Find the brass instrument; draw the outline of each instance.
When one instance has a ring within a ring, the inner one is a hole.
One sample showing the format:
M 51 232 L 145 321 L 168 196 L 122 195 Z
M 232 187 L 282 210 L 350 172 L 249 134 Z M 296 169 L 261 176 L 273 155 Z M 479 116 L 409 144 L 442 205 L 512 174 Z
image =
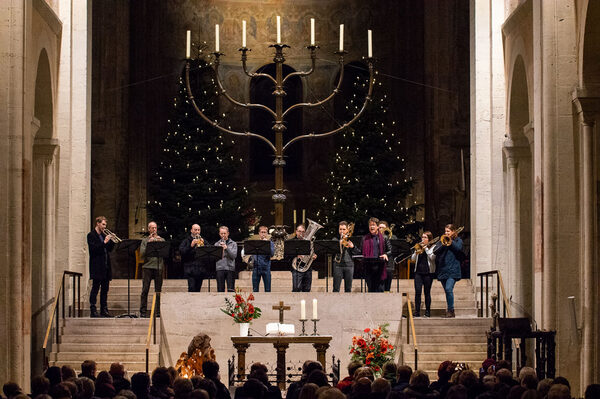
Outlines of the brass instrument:
M 353 223 L 349 223 L 348 226 L 348 232 L 344 235 L 342 237 L 340 241 L 340 253 L 336 254 L 334 260 L 336 263 L 340 263 L 342 258 L 343 250 L 344 248 L 348 247 L 348 243 L 351 236 L 352 236 L 355 224 Z
M 103 232 L 115 243 L 119 243 L 122 242 L 122 239 L 121 239 L 114 233 L 109 230 L 110 229 L 105 228 Z
M 393 230 L 395 226 L 395 224 L 391 224 L 388 228 L 387 226 L 383 231 L 383 234 L 389 238 L 390 239 L 391 239 L 393 234 Z
M 198 241 L 195 246 L 196 247 L 200 247 L 205 245 L 204 240 L 199 234 L 191 237 L 194 239 Z
M 421 254 L 429 247 L 437 243 L 440 239 L 440 237 L 438 236 L 430 241 L 427 245 L 424 245 L 422 241 L 414 245 L 413 248 L 415 253 L 420 255 Z
M 443 246 L 449 246 L 452 244 L 453 238 L 450 236 L 442 235 L 440 239 L 441 242 Z M 464 228 L 464 226 L 463 226 L 455 230 L 453 235 L 457 236 Z
M 314 235 L 319 229 L 323 228 L 323 226 L 307 218 L 308 226 L 305 233 L 304 240 L 311 240 L 311 251 L 309 255 L 302 255 L 295 258 L 292 263 L 292 268 L 300 272 L 305 272 L 309 270 L 313 261 L 314 251 L 313 243 L 314 239 Z

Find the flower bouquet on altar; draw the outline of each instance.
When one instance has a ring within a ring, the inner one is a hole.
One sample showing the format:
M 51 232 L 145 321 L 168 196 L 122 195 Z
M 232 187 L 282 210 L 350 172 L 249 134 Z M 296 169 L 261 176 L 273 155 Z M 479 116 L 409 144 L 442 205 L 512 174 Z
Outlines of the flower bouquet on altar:
M 240 336 L 247 336 L 248 324 L 254 319 L 261 317 L 261 309 L 254 306 L 251 302 L 255 300 L 254 296 L 251 292 L 245 299 L 242 291 L 236 289 L 233 302 L 230 298 L 225 298 L 225 308 L 221 308 L 220 310 L 231 317 L 235 323 L 243 324 L 246 326 L 240 326 Z
M 352 339 L 352 345 L 349 347 L 352 361 L 357 361 L 362 362 L 366 366 L 371 367 L 376 375 L 381 375 L 382 365 L 389 361 L 393 361 L 395 357 L 395 347 L 389 343 L 388 323 L 375 328 L 366 328 L 363 335 L 354 336 Z

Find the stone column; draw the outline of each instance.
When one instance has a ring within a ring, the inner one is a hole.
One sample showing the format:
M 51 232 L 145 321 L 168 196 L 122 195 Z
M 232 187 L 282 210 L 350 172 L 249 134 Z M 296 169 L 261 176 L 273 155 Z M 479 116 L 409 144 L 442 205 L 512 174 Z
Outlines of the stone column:
M 580 237 L 582 237 L 581 246 L 581 261 L 580 272 L 582 284 L 580 297 L 578 301 L 581 308 L 582 317 L 581 364 L 581 387 L 584 388 L 594 382 L 598 366 L 594 359 L 598 348 L 594 345 L 598 333 L 594 323 L 597 317 L 598 297 L 598 283 L 597 276 L 594 276 L 594 266 L 598 264 L 595 249 L 598 240 L 596 207 L 597 207 L 595 170 L 598 159 L 594 157 L 595 142 L 594 133 L 597 118 L 600 113 L 600 93 L 591 93 L 584 89 L 576 89 L 573 93 L 573 101 L 580 123 L 579 135 L 580 133 L 581 192 L 579 208 L 581 225 Z

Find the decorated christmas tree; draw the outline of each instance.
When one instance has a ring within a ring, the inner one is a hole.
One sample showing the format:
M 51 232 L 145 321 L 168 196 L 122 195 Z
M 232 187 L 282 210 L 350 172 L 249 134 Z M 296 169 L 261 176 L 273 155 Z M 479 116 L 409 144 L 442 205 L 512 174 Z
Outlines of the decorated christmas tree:
M 400 146 L 399 134 L 396 128 L 396 123 L 390 116 L 388 110 L 389 100 L 380 82 L 376 79 L 372 101 L 358 121 L 342 132 L 337 141 L 337 149 L 327 178 L 327 186 L 331 188 L 321 199 L 321 209 L 317 218 L 325 225 L 324 233 L 329 236 L 337 235 L 339 221 L 344 220 L 355 223 L 355 235 L 367 233 L 368 227 L 368 218 L 376 217 L 395 225 L 393 232 L 400 239 L 411 233 L 413 234 L 422 226 L 414 220 L 420 205 L 414 203 L 410 195 L 414 184 L 413 179 L 407 176 Z M 359 110 L 362 105 L 368 89 L 368 77 L 366 73 L 356 73 L 351 84 L 347 85 L 342 106 L 338 108 L 338 115 L 342 113 L 345 120 L 351 119 Z
M 218 226 L 224 225 L 229 227 L 231 239 L 239 240 L 248 236 L 248 228 L 254 225 L 255 212 L 249 204 L 249 190 L 238 182 L 237 178 L 242 161 L 232 150 L 235 143 L 231 136 L 226 136 L 210 125 L 199 116 L 187 96 L 184 75 L 179 79 L 179 91 L 173 102 L 172 116 L 169 120 L 158 167 L 152 173 L 149 189 L 149 200 L 147 205 L 149 217 L 156 221 L 166 233 L 166 239 L 180 240 L 187 235 L 192 224 L 197 223 L 202 227 L 202 236 L 210 241 L 218 239 Z M 219 119 L 214 71 L 208 63 L 202 60 L 192 60 L 190 78 L 196 105 L 214 120 Z

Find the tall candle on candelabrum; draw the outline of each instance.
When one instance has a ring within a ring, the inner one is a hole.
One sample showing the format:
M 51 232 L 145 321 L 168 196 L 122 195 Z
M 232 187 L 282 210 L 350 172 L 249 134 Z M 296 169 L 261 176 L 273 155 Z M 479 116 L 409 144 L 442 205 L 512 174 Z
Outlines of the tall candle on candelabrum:
M 300 307 L 301 312 L 300 313 L 300 319 L 302 320 L 306 320 L 306 302 L 303 298 L 300 303 L 301 306 Z
M 313 318 L 314 320 L 318 319 L 317 304 L 317 299 L 313 299 Z

